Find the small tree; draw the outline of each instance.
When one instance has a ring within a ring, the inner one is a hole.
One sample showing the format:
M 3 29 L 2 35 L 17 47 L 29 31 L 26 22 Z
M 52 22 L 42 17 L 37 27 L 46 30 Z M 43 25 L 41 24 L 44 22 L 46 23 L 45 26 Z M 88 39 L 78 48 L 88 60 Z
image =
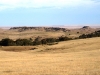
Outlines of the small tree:
M 42 44 L 41 39 L 42 41 L 41 37 L 38 37 L 36 38 L 35 39 L 33 42 L 33 45 L 38 45 Z
M 70 40 L 72 39 L 65 36 L 61 36 L 60 38 L 59 36 L 59 41 L 65 41 Z
M 21 46 L 25 46 L 32 45 L 32 41 L 27 39 L 17 39 L 16 41 L 16 45 Z
M 83 34 L 78 37 L 81 39 L 87 38 L 87 35 Z
M 14 41 L 8 38 L 3 39 L 1 41 L 1 45 L 4 46 L 12 46 L 16 45 Z

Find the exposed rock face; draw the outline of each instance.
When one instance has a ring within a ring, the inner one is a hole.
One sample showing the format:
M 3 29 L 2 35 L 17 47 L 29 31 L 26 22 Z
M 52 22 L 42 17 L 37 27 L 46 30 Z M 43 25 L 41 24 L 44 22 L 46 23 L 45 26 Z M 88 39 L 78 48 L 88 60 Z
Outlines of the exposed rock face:
M 82 27 L 85 29 L 90 29 L 92 27 L 86 26 Z
M 14 28 L 10 28 L 10 30 L 14 30 L 19 29 L 17 30 L 21 32 L 22 31 L 28 30 L 32 30 L 45 31 L 61 31 L 65 32 L 69 30 L 65 28 L 52 27 L 12 27 Z

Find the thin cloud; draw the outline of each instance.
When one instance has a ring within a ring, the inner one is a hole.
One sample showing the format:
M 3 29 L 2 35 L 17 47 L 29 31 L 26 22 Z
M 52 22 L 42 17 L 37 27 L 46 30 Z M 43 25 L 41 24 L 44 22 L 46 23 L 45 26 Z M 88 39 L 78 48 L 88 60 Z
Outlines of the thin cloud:
M 13 8 L 13 9 L 22 7 L 25 8 L 36 8 L 49 7 L 58 7 L 59 8 L 73 6 L 77 6 L 84 5 L 82 6 L 90 5 L 94 5 L 98 3 L 100 3 L 99 0 L 0 0 L 0 10 L 9 9 Z
M 100 2 L 100 0 L 90 0 L 96 2 Z

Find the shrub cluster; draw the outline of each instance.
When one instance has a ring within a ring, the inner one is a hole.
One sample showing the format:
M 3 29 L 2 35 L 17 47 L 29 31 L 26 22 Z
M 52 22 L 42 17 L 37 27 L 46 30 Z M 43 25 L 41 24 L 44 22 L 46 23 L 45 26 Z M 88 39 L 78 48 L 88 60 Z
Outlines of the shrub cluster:
M 52 45 L 54 43 L 56 43 L 62 41 L 71 40 L 71 38 L 60 36 L 62 37 L 56 38 L 49 38 L 41 39 L 41 40 L 37 37 L 34 41 L 31 39 L 18 39 L 14 41 L 12 39 L 6 38 L 1 40 L 0 43 L 1 46 L 27 46 L 40 45 L 45 45 L 43 44 Z
M 32 41 L 27 39 L 18 39 L 15 41 L 11 40 L 13 39 L 6 38 L 4 40 L 3 38 L 0 42 L 0 45 L 3 46 L 21 46 L 32 45 Z
M 38 36 L 34 41 L 30 38 L 31 39 L 18 39 L 14 41 L 12 39 L 6 38 L 1 40 L 0 43 L 1 46 L 28 46 L 41 45 L 47 44 L 48 45 L 53 45 L 55 42 L 57 45 L 57 42 L 64 41 L 72 40 L 72 38 L 69 38 L 65 36 L 60 36 L 62 37 L 54 38 L 48 38 L 40 39 Z M 100 37 L 100 29 L 99 31 L 95 31 L 94 33 L 87 34 L 83 34 L 76 38 L 74 39 L 82 39 L 96 37 Z
M 95 31 L 94 33 L 87 34 L 83 34 L 78 37 L 81 39 L 89 38 L 96 37 L 100 37 L 100 29 L 99 31 Z

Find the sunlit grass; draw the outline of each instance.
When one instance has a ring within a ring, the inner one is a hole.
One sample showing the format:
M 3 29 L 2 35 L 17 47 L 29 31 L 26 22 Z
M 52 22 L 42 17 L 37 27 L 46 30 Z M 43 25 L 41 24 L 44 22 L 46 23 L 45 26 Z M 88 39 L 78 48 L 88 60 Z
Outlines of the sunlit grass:
M 76 40 L 61 42 L 59 44 L 53 45 L 45 45 L 41 46 L 41 45 L 32 47 L 34 46 L 12 47 L 1 47 L 0 50 L 0 75 L 100 75 L 100 42 L 100 38 L 93 38 L 89 39 L 86 39 Z M 9 51 L 7 50 L 13 50 L 11 49 L 20 50 L 21 50 L 21 52 Z M 35 50 L 31 50 L 31 48 L 35 48 L 33 47 L 38 48 Z M 25 50 L 25 51 L 22 50 L 26 49 Z

